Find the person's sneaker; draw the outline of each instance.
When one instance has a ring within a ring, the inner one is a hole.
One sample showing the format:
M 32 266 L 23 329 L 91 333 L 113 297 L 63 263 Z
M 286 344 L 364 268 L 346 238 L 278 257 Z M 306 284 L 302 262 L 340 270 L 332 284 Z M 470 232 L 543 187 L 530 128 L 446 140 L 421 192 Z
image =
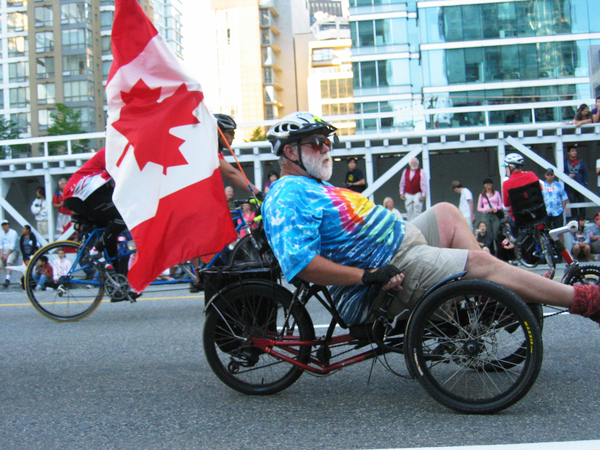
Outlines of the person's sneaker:
M 93 263 L 96 267 L 103 268 L 106 270 L 112 270 L 114 269 L 113 265 L 106 261 L 103 252 L 98 250 L 94 246 L 89 252 L 90 258 Z
M 36 286 L 34 290 L 37 291 L 41 291 L 46 290 L 42 287 L 38 286 Z
M 191 293 L 197 293 L 203 290 L 203 286 L 201 283 L 197 282 L 194 282 L 190 284 L 189 291 Z
M 4 287 L 7 288 L 8 288 L 10 284 L 10 280 L 5 280 L 3 284 Z

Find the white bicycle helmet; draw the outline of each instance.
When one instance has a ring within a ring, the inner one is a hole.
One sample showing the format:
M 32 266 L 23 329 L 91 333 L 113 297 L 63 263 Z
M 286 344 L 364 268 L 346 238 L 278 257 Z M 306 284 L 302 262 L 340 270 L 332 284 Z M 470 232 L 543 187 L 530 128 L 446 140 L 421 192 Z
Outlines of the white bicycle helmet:
M 286 116 L 270 128 L 267 134 L 267 139 L 272 143 L 272 151 L 279 157 L 283 148 L 287 143 L 298 141 L 301 137 L 321 131 L 326 135 L 336 132 L 337 128 L 308 112 L 296 112 Z
M 522 166 L 524 163 L 524 159 L 522 155 L 515 153 L 511 153 L 507 155 L 506 156 L 504 160 L 506 166 L 510 166 L 517 167 Z

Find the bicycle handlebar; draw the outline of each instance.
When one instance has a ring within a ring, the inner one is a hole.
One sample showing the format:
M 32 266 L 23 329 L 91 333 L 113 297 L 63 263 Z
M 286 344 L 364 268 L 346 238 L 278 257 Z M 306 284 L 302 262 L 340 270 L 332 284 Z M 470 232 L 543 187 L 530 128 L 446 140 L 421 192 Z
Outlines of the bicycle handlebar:
M 244 204 L 244 203 L 248 203 L 253 204 L 259 206 L 263 203 L 259 200 L 253 197 L 251 198 L 239 199 L 234 200 L 234 204 L 237 206 L 240 206 Z
M 567 225 L 557 228 L 553 229 L 549 231 L 549 234 L 554 241 L 558 240 L 560 235 L 565 233 L 568 232 L 576 232 L 578 228 L 578 222 L 575 220 L 571 220 Z

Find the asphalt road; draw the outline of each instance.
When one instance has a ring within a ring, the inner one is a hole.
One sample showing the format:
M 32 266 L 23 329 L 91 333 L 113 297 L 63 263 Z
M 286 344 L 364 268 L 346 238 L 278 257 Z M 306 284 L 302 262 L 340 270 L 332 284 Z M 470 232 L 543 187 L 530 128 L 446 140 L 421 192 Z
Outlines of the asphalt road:
M 12 287 L 0 293 L 0 445 L 1 449 L 70 448 L 159 448 L 264 449 L 379 448 L 521 443 L 599 439 L 598 412 L 600 408 L 600 328 L 589 320 L 562 315 L 545 321 L 545 359 L 538 381 L 526 398 L 511 408 L 492 416 L 470 416 L 457 414 L 434 402 L 415 381 L 395 377 L 376 363 L 369 382 L 371 363 L 358 364 L 324 379 L 304 374 L 294 385 L 282 393 L 268 397 L 249 397 L 233 391 L 217 380 L 206 363 L 201 345 L 203 318 L 203 298 L 183 290 L 146 293 L 136 304 L 102 304 L 90 317 L 75 323 L 55 323 L 39 315 L 28 302 L 24 293 Z

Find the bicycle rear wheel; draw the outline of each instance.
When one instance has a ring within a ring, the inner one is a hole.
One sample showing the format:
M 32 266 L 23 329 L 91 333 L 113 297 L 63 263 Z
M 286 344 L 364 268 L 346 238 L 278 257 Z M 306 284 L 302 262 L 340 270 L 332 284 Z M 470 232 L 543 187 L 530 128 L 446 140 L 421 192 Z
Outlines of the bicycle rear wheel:
M 542 338 L 539 326 L 530 309 L 517 295 L 494 283 L 480 280 L 462 280 L 443 286 L 419 303 L 408 323 L 406 361 L 411 372 L 434 399 L 446 406 L 457 411 L 467 413 L 493 413 L 509 407 L 524 397 L 533 385 L 539 373 L 543 353 Z
M 284 339 L 289 342 L 314 340 L 314 328 L 308 312 L 300 305 L 291 306 L 292 294 L 277 284 L 254 281 L 245 282 L 241 281 L 219 292 L 219 296 L 209 305 L 203 332 L 203 344 L 206 358 L 212 370 L 220 380 L 233 389 L 246 394 L 255 395 L 266 395 L 278 392 L 292 385 L 303 372 L 301 368 L 266 353 L 251 342 L 254 337 L 274 339 Z M 276 350 L 301 363 L 309 362 L 311 346 L 292 346 L 286 348 L 278 347 Z
M 532 234 L 527 234 L 524 236 L 519 238 L 516 246 L 515 247 L 516 259 L 520 261 L 525 267 L 530 268 L 535 268 L 541 261 L 542 256 L 540 253 L 535 240 Z
M 82 249 L 82 244 L 71 241 L 58 241 L 45 246 L 38 250 L 29 263 L 25 276 L 25 286 L 29 300 L 37 311 L 50 319 L 63 322 L 80 320 L 93 312 L 101 302 L 104 291 L 104 275 L 96 271 L 89 263 L 86 249 Z M 59 278 L 56 282 L 49 280 L 38 291 L 39 279 L 35 274 L 36 267 L 40 261 L 46 261 L 52 265 L 55 274 L 59 266 L 59 254 L 62 250 L 64 257 L 71 265 L 67 273 Z

